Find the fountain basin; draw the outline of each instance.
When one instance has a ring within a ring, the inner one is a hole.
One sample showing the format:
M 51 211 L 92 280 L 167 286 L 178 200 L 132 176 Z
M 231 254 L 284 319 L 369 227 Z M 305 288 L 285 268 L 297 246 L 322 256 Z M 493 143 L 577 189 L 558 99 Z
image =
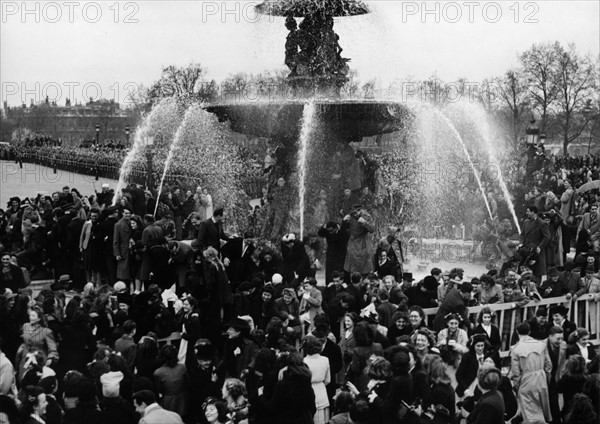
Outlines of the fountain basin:
M 401 103 L 389 101 L 351 100 L 315 100 L 315 107 L 320 122 L 325 124 L 342 142 L 360 141 L 363 137 L 369 137 L 394 132 L 402 129 L 411 112 Z M 208 106 L 206 110 L 217 115 L 218 119 L 222 122 L 227 121 L 231 122 L 231 129 L 236 132 L 254 136 L 270 138 L 286 134 L 292 136 L 297 133 L 305 102 L 301 101 L 283 102 L 231 103 L 216 104 Z

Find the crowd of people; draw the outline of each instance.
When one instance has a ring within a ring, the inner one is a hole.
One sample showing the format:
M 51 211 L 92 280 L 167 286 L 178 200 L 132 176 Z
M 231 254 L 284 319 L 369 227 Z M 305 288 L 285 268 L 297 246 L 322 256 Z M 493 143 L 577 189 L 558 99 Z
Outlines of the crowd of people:
M 256 237 L 251 228 L 242 234 L 227 234 L 227 211 L 213 204 L 210 195 L 200 187 L 184 194 L 173 186 L 157 200 L 141 187 L 131 183 L 116 203 L 110 186 L 85 197 L 74 188 L 35 198 L 12 198 L 6 210 L 0 212 L 1 269 L 0 274 L 0 414 L 12 423 L 154 422 L 217 423 L 454 423 L 464 419 L 471 423 L 530 422 L 597 423 L 600 394 L 599 357 L 589 340 L 598 335 L 596 302 L 582 303 L 577 313 L 564 305 L 523 309 L 545 298 L 569 298 L 568 306 L 586 293 L 600 301 L 600 280 L 593 242 L 563 263 L 539 266 L 544 252 L 542 243 L 547 227 L 537 206 L 528 205 L 522 243 L 508 243 L 503 265 L 477 278 L 465 277 L 463 269 L 434 269 L 419 282 L 407 270 L 401 228 L 391 227 L 381 239 L 374 239 L 375 226 L 366 205 L 352 205 L 340 220 L 323 223 L 316 236 L 303 240 L 287 233 L 277 243 Z M 47 271 L 54 283 L 37 293 L 30 284 L 31 275 Z M 494 307 L 504 304 L 516 311 L 514 321 L 507 313 L 499 323 Z M 509 373 L 502 373 L 502 353 L 510 349 Z M 580 195 L 573 210 L 579 210 L 588 199 Z M 315 278 L 324 265 L 324 286 Z M 476 318 L 468 311 L 477 305 L 482 307 Z M 436 307 L 436 315 L 427 317 L 424 309 Z M 596 203 L 588 203 L 592 215 Z
M 332 212 L 313 214 L 311 225 L 317 230 L 301 239 L 292 233 L 281 235 L 287 209 L 278 207 L 277 198 L 289 191 L 284 180 L 259 200 L 263 210 L 274 209 L 270 220 L 253 210 L 244 232 L 228 233 L 228 211 L 215 203 L 206 188 L 171 184 L 159 196 L 134 182 L 117 195 L 105 183 L 101 192 L 84 194 L 68 186 L 50 196 L 11 198 L 6 210 L 0 210 L 0 418 L 12 423 L 72 423 L 117 421 L 128 423 L 455 423 L 546 422 L 567 424 L 597 422 L 600 400 L 599 356 L 590 338 L 598 339 L 600 288 L 600 217 L 598 201 L 600 157 L 561 158 L 532 147 L 526 164 L 506 157 L 504 173 L 521 229 L 521 240 L 515 240 L 510 206 L 502 197 L 497 181 L 482 177 L 493 219 L 470 231 L 473 238 L 493 236 L 500 260 L 488 265 L 489 272 L 478 277 L 466 276 L 462 269 L 431 268 L 426 278 L 415 280 L 409 271 L 406 234 L 401 225 L 386 227 L 377 219 L 379 184 L 360 192 L 344 189 Z M 120 151 L 104 146 L 71 148 L 37 145 L 20 149 L 16 158 L 26 162 L 52 158 L 84 173 L 116 158 Z M 54 282 L 40 291 L 30 281 L 44 278 Z M 538 301 L 554 298 L 552 307 L 537 306 Z M 466 204 L 473 195 L 468 185 L 463 196 Z M 379 173 L 387 173 L 385 162 L 378 161 Z

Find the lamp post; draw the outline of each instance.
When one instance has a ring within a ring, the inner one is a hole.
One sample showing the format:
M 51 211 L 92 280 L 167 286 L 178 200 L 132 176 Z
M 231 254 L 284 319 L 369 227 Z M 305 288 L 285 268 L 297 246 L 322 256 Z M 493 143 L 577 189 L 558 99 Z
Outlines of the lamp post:
M 146 158 L 147 162 L 146 177 L 146 187 L 149 189 L 154 186 L 153 181 L 153 154 L 154 136 L 143 136 L 143 144 L 146 148 Z
M 532 118 L 530 122 L 530 125 L 527 126 L 526 131 L 526 142 L 529 147 L 534 146 L 537 144 L 540 131 L 539 128 L 535 123 L 536 122 L 534 118 Z
M 130 127 L 128 126 L 126 128 L 125 126 L 126 143 L 128 147 L 129 145 L 130 131 Z
M 100 126 L 99 124 L 95 126 L 96 136 L 96 146 L 99 142 Z

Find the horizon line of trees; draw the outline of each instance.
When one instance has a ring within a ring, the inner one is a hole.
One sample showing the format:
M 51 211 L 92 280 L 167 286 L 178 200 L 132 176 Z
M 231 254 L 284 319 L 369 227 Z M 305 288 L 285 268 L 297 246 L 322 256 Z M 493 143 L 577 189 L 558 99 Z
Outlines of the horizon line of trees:
M 565 46 L 557 42 L 535 44 L 518 55 L 517 65 L 500 75 L 487 78 L 479 82 L 473 82 L 464 77 L 452 82 L 445 82 L 433 74 L 428 80 L 420 80 L 410 77 L 383 85 L 376 77 L 362 82 L 354 69 L 341 92 L 342 98 L 367 99 L 386 98 L 424 101 L 441 106 L 446 106 L 463 99 L 479 104 L 493 119 L 501 130 L 505 143 L 513 149 L 517 149 L 531 118 L 537 118 L 540 133 L 546 134 L 549 140 L 561 140 L 564 155 L 569 145 L 586 133 L 590 145 L 600 139 L 600 58 L 580 54 L 573 43 Z M 285 68 L 253 74 L 241 72 L 231 74 L 220 82 L 208 78 L 208 70 L 199 63 L 192 63 L 187 66 L 168 66 L 162 69 L 160 78 L 149 87 L 141 86 L 129 99 L 135 114 L 140 117 L 162 98 L 175 98 L 184 104 L 238 101 L 249 102 L 295 97 L 286 81 L 288 72 Z M 28 129 L 34 132 L 49 132 L 37 127 Z M 14 131 L 23 131 L 17 126 Z

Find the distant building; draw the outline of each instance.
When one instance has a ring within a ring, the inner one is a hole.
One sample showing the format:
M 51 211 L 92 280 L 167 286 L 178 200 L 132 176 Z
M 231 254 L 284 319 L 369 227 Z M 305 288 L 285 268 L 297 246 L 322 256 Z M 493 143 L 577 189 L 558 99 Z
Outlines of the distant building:
M 5 101 L 2 111 L 2 125 L 10 129 L 10 134 L 21 134 L 25 128 L 37 134 L 44 134 L 63 141 L 63 145 L 77 145 L 83 140 L 91 140 L 96 138 L 96 125 L 100 126 L 99 138 L 100 142 L 109 139 L 126 142 L 125 128 L 129 126 L 132 134 L 139 116 L 134 109 L 121 109 L 120 104 L 112 100 L 101 99 L 97 100 L 90 99 L 85 105 L 79 104 L 72 104 L 68 98 L 62 107 L 53 102 L 46 101 L 36 105 L 32 104 L 28 107 L 24 104 L 20 107 L 8 107 Z M 6 138 L 6 134 L 3 130 L 3 138 Z M 18 142 L 24 140 L 14 140 Z

